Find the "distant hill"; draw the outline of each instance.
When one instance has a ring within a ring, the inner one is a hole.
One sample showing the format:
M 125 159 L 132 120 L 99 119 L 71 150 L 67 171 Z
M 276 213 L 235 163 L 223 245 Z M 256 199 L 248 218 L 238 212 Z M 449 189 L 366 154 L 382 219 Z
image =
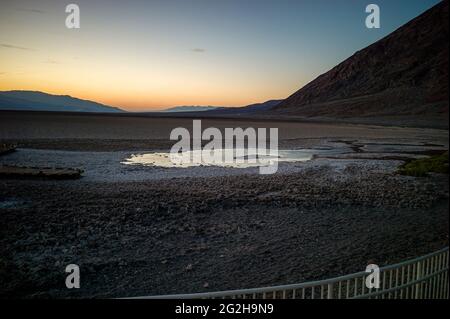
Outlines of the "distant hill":
M 177 107 L 173 107 L 160 111 L 161 112 L 193 112 L 208 111 L 217 109 L 219 107 L 209 106 L 175 106 Z
M 255 113 L 265 111 L 267 111 L 273 108 L 279 104 L 282 100 L 268 100 L 268 101 L 260 103 L 253 104 L 241 107 L 236 107 L 218 108 L 214 110 L 206 112 L 209 114 L 214 115 L 237 115 Z
M 204 106 L 181 106 L 170 108 L 160 112 L 172 113 L 200 112 L 204 115 L 212 116 L 231 115 L 253 114 L 258 112 L 267 111 L 279 104 L 283 100 L 270 100 L 268 101 L 249 105 L 240 107 L 226 107 Z
M 0 91 L 0 109 L 3 110 L 52 111 L 92 112 L 124 112 L 121 109 L 86 100 L 76 98 L 66 95 L 53 95 L 36 91 Z
M 448 1 L 444 0 L 435 6 L 379 41 L 358 52 L 326 73 L 317 78 L 274 107 L 272 115 L 281 114 L 292 116 L 324 118 L 397 118 L 401 123 L 427 121 L 438 124 L 446 122 L 448 128 L 449 83 L 448 72 L 449 34 Z

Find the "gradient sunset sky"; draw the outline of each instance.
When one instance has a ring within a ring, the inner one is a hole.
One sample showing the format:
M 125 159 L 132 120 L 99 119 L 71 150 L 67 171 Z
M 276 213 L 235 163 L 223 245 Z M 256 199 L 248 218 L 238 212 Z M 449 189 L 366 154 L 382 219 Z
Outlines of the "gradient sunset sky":
M 0 5 L 0 90 L 36 90 L 54 94 L 66 94 L 134 111 L 157 109 L 178 105 L 240 106 L 272 99 L 285 98 L 313 79 L 361 49 L 381 38 L 434 5 L 439 0 L 298 0 L 294 1 L 282 0 L 178 0 L 117 1 L 85 0 L 72 1 L 28 0 L 1 0 Z M 366 29 L 365 24 L 365 6 L 371 3 L 377 3 L 381 9 L 381 29 Z M 70 3 L 79 4 L 81 13 L 81 29 L 65 28 L 65 6 Z

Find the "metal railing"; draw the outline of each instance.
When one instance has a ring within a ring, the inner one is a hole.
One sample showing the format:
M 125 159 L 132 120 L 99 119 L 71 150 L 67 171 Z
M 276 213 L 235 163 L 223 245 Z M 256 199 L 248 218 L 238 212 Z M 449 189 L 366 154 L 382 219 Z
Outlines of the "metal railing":
M 379 269 L 380 287 L 371 289 L 366 288 L 366 278 L 371 274 L 366 272 L 360 272 L 324 280 L 288 285 L 248 289 L 188 294 L 182 294 L 136 297 L 132 299 L 208 299 L 212 298 L 233 299 L 449 299 L 448 275 L 449 257 L 449 247 L 445 248 L 427 255 Z

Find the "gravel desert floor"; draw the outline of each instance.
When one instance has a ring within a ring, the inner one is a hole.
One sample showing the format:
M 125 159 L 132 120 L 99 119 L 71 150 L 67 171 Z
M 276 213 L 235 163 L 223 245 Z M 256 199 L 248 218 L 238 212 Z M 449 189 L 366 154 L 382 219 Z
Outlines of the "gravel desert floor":
M 36 298 L 121 297 L 223 290 L 285 284 L 330 277 L 363 270 L 369 262 L 386 265 L 434 251 L 448 245 L 449 207 L 448 175 L 434 173 L 421 178 L 399 175 L 396 170 L 404 161 L 448 150 L 448 131 L 423 128 L 409 128 L 279 121 L 203 120 L 204 127 L 279 127 L 280 149 L 336 150 L 333 154 L 317 154 L 307 162 L 281 163 L 278 172 L 272 175 L 258 175 L 256 168 L 198 167 L 172 169 L 122 164 L 131 155 L 168 150 L 173 142 L 168 139 L 171 129 L 178 126 L 191 127 L 192 119 L 138 117 L 33 113 L 19 116 L 14 112 L 3 112 L 0 118 L 0 141 L 19 145 L 16 152 L 1 156 L 0 164 L 31 166 L 60 166 L 82 168 L 85 174 L 78 180 L 44 180 L 0 179 L 0 282 L 0 296 Z M 74 291 L 65 288 L 65 265 L 77 263 L 81 270 L 81 288 Z

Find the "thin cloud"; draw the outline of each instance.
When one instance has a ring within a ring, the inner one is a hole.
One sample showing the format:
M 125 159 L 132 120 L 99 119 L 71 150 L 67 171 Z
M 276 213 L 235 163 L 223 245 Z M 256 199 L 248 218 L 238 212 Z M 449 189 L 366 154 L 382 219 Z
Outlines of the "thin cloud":
M 28 51 L 34 51 L 34 49 L 25 47 L 18 46 L 4 43 L 0 43 L 0 47 L 11 49 L 23 50 Z
M 17 11 L 21 11 L 25 12 L 36 13 L 41 14 L 45 13 L 45 11 L 37 9 L 29 8 L 18 8 Z
M 206 52 L 206 50 L 202 48 L 195 48 L 190 51 L 197 53 L 202 53 Z

